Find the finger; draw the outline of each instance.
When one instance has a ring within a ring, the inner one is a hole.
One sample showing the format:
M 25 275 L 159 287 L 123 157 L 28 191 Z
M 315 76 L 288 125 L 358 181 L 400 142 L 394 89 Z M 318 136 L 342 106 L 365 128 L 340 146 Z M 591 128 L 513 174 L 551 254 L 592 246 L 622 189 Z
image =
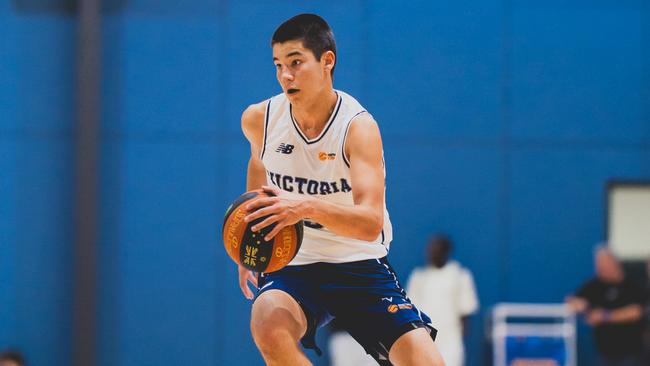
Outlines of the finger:
M 255 211 L 250 213 L 246 216 L 244 218 L 244 222 L 250 222 L 258 218 L 273 214 L 278 212 L 278 208 L 273 206 L 268 206 Z
M 248 285 L 246 280 L 245 278 L 243 282 L 244 283 L 240 282 L 240 287 L 245 297 L 250 300 L 251 299 L 253 298 L 253 294 Z
M 278 197 L 262 197 L 264 198 L 259 198 L 254 200 L 246 205 L 245 208 L 248 211 L 252 211 L 261 207 L 270 206 L 274 204 L 274 203 L 278 201 Z
M 269 192 L 275 195 L 279 195 L 281 191 L 280 190 L 278 187 L 273 186 L 263 185 L 262 187 L 263 191 L 268 192 Z
M 267 218 L 259 223 L 250 228 L 254 232 L 256 232 L 263 229 L 268 226 L 280 220 L 280 217 L 277 215 L 272 215 Z
M 282 221 L 278 221 L 274 228 L 267 234 L 264 238 L 265 241 L 269 241 L 273 239 L 282 229 L 283 228 L 287 226 L 287 224 Z
M 253 272 L 249 272 L 248 277 L 248 281 L 251 282 L 256 288 L 260 287 L 258 285 L 258 281 L 257 274 L 256 276 Z
M 247 284 L 247 279 L 251 272 L 247 270 L 240 266 L 238 269 L 239 275 L 239 285 L 241 290 L 245 297 L 249 300 L 253 298 L 253 295 L 250 289 Z

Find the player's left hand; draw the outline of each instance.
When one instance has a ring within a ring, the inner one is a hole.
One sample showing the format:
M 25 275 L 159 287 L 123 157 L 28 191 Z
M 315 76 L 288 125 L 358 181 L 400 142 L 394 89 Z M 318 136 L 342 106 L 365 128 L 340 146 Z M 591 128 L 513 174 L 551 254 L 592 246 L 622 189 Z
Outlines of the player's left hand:
M 303 210 L 304 204 L 309 198 L 305 196 L 283 191 L 276 187 L 266 185 L 261 188 L 266 192 L 273 194 L 275 196 L 261 198 L 253 201 L 245 207 L 249 214 L 244 218 L 245 222 L 250 222 L 258 218 L 269 215 L 270 216 L 250 228 L 254 231 L 258 231 L 274 223 L 277 225 L 263 238 L 268 241 L 275 237 L 283 227 L 293 225 L 304 218 Z

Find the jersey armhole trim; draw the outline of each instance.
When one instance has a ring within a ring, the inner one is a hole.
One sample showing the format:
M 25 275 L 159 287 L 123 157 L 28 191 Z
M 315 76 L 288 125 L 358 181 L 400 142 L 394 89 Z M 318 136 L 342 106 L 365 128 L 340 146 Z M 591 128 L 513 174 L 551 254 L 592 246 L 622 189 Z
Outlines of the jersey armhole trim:
M 349 127 L 356 117 L 363 113 L 367 113 L 367 111 L 366 110 L 362 110 L 351 117 L 347 124 L 344 134 L 343 138 L 342 147 L 342 155 L 344 162 L 347 166 L 349 169 L 350 167 L 350 163 L 348 158 L 345 152 L 345 144 L 346 144 Z
M 262 150 L 260 155 L 260 159 L 263 159 L 265 151 L 268 131 L 268 124 L 269 120 L 270 110 L 271 99 L 269 99 L 265 113 L 265 123 L 263 133 L 263 145 Z

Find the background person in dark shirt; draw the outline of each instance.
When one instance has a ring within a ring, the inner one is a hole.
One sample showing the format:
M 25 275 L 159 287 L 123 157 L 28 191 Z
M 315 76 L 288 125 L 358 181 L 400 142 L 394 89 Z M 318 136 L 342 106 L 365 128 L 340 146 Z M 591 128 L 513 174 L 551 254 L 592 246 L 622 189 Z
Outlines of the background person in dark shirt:
M 644 365 L 650 365 L 650 258 L 646 261 L 645 292 L 644 319 L 644 328 L 645 326 L 643 341 L 644 339 Z
M 0 352 L 0 366 L 25 366 L 25 361 L 22 355 L 18 351 L 8 350 L 6 351 Z
M 619 262 L 609 250 L 603 247 L 597 249 L 595 256 L 596 277 L 586 283 L 572 296 L 567 299 L 569 306 L 578 313 L 584 314 L 586 322 L 594 327 L 594 334 L 596 347 L 599 352 L 599 364 L 605 366 L 634 366 L 641 365 L 642 341 L 642 306 L 644 298 L 643 290 L 635 284 L 625 278 L 623 271 Z

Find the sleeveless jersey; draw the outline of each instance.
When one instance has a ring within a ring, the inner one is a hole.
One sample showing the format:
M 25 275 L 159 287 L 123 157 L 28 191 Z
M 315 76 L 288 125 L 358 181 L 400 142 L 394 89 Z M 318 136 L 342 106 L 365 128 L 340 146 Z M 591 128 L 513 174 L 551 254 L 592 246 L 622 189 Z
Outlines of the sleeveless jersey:
M 343 92 L 337 90 L 337 100 L 334 110 L 319 136 L 312 139 L 306 137 L 293 117 L 291 104 L 283 93 L 268 100 L 266 109 L 264 135 L 261 158 L 266 170 L 268 184 L 293 193 L 315 196 L 319 199 L 345 206 L 354 206 L 352 183 L 350 177 L 350 163 L 344 151 L 344 146 L 349 126 L 356 116 L 367 112 L 354 98 Z M 318 262 L 339 263 L 386 257 L 392 237 L 392 228 L 386 207 L 384 194 L 384 225 L 381 234 L 371 242 L 341 236 L 306 218 L 303 241 L 299 252 L 289 265 L 300 265 Z

